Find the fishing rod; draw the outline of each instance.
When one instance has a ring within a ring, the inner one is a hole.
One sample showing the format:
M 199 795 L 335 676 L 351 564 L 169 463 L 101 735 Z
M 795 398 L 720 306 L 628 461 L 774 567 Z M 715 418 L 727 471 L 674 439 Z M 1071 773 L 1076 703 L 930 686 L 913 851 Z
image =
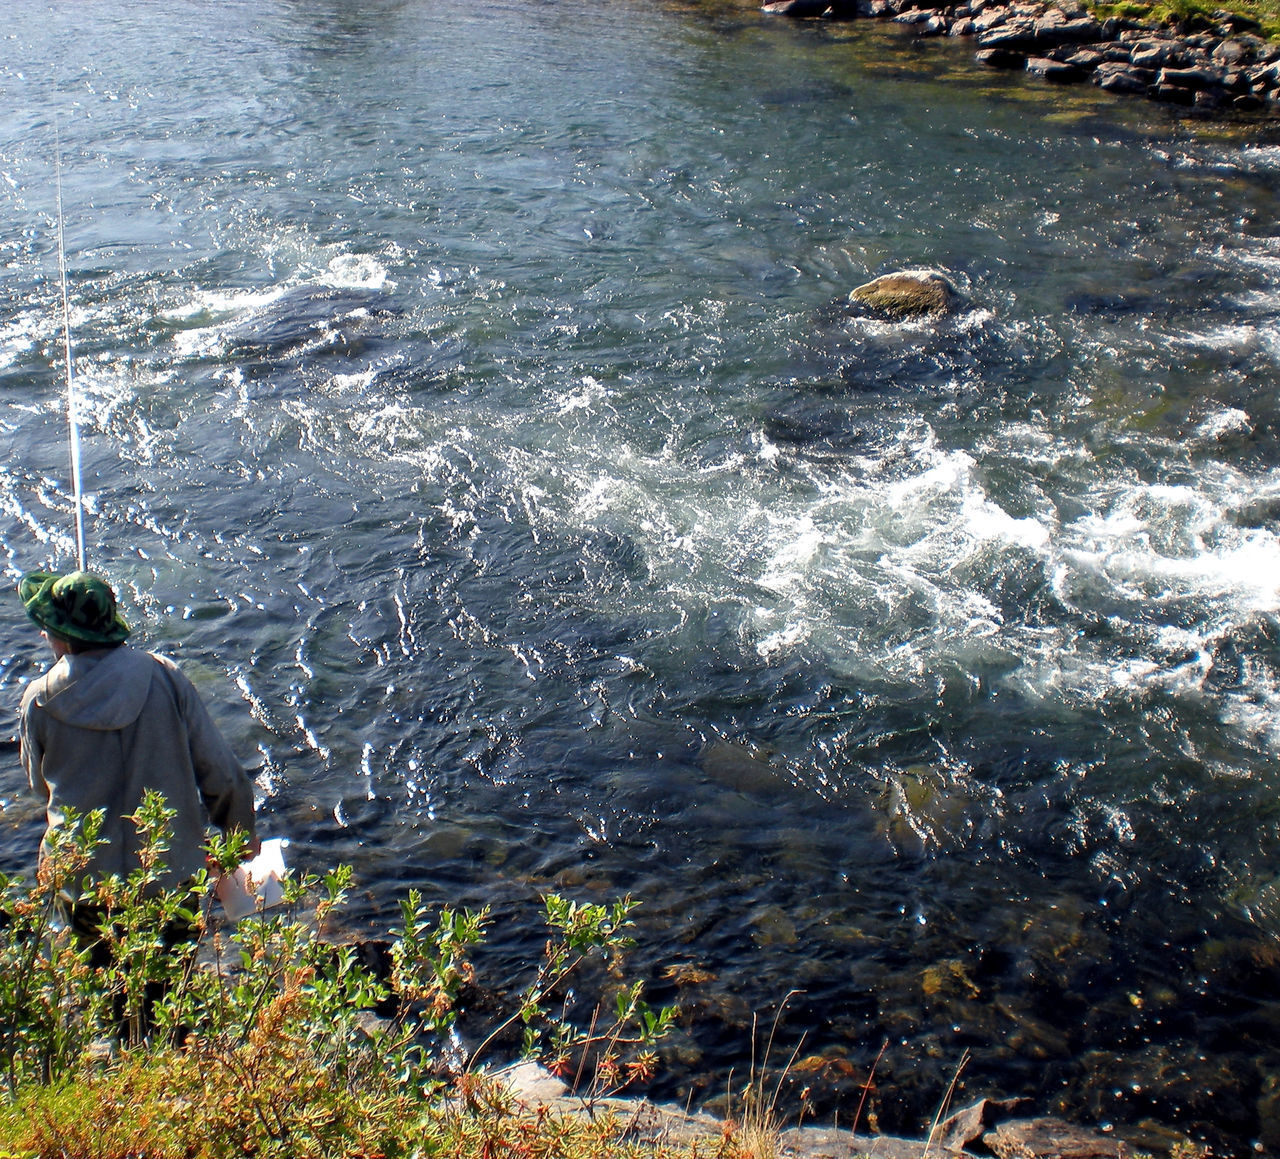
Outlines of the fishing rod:
M 69 301 L 65 251 L 60 134 L 55 117 L 55 176 L 57 219 L 57 240 L 63 321 L 63 342 L 65 362 L 66 403 L 70 453 L 70 469 L 73 492 L 77 564 L 80 571 L 88 570 L 85 540 L 84 500 L 81 469 L 81 447 L 78 403 L 74 380 Z

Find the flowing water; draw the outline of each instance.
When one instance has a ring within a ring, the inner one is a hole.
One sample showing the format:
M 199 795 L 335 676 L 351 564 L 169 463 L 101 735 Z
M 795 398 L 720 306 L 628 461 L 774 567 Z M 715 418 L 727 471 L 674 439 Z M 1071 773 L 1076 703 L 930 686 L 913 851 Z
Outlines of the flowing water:
M 658 1093 L 713 1102 L 785 999 L 779 1037 L 817 1114 L 849 1123 L 880 1050 L 869 1107 L 884 1130 L 925 1127 L 967 1051 L 959 1097 L 1011 1093 L 1131 1135 L 1147 1120 L 1210 1135 L 1226 1151 L 1280 1145 L 1280 657 L 1280 228 L 1280 147 L 1264 131 L 1181 124 L 1159 108 L 977 70 L 968 45 L 913 41 L 890 25 L 804 26 L 766 20 L 749 5 L 566 0 L 48 4 L 11 0 L 0 54 L 0 543 L 7 575 L 74 562 L 58 313 L 54 167 L 60 137 L 91 564 L 111 575 L 142 640 L 181 659 L 259 780 L 265 829 L 292 837 L 296 864 L 355 863 L 362 885 L 351 926 L 384 929 L 402 890 L 496 908 L 499 966 L 537 952 L 536 894 L 643 899 L 635 970 L 685 1011 Z M 953 318 L 893 325 L 852 318 L 835 303 L 876 273 L 917 265 L 944 269 L 968 300 Z M 28 865 L 39 829 L 10 746 L 3 756 L 4 867 Z M 0 681 L 11 707 L 45 658 L 14 599 Z

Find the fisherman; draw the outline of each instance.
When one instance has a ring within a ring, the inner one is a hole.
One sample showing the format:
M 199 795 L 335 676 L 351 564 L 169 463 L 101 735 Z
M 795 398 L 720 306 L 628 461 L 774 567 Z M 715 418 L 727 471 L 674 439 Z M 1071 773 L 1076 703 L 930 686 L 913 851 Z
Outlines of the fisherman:
M 252 784 L 212 720 L 195 688 L 170 659 L 131 648 L 125 641 L 131 630 L 119 613 L 114 591 L 103 578 L 83 570 L 62 575 L 34 571 L 22 578 L 17 589 L 29 618 L 40 628 L 56 659 L 54 665 L 26 689 L 21 702 L 21 760 L 33 790 L 46 800 L 47 836 L 64 824 L 68 809 L 80 816 L 102 810 L 101 844 L 91 853 L 87 873 L 95 879 L 127 875 L 138 866 L 139 836 L 131 820 L 148 790 L 159 791 L 174 814 L 162 885 L 180 889 L 203 867 L 206 821 L 228 834 L 242 832 L 257 852 Z M 94 904 L 63 897 L 63 916 L 81 941 L 93 945 L 100 958 L 103 911 Z M 182 938 L 165 930 L 167 944 Z

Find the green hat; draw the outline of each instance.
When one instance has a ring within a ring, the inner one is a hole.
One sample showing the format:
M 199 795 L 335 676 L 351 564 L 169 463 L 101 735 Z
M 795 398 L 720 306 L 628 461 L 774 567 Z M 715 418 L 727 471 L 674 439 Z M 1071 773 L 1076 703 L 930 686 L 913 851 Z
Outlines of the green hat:
M 92 645 L 113 646 L 122 642 L 132 631 L 118 613 L 114 591 L 102 578 L 89 572 L 79 571 L 62 576 L 40 572 L 27 573 L 19 582 L 18 591 L 29 618 L 41 628 L 61 638 Z

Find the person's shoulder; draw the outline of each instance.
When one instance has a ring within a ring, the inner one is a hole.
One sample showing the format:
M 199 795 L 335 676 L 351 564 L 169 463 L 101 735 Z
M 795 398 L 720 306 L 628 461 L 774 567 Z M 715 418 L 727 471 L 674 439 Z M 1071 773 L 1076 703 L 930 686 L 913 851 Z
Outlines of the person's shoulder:
M 187 696 L 195 691 L 194 685 L 182 670 L 178 663 L 170 657 L 156 652 L 148 652 L 141 654 L 157 668 L 172 688 L 183 696 Z
M 149 660 L 153 661 L 168 671 L 180 672 L 180 668 L 173 659 L 158 652 L 149 652 L 145 654 Z
M 20 710 L 24 714 L 30 711 L 33 706 L 40 704 L 46 693 L 48 682 L 48 672 L 31 681 L 26 687 L 21 697 Z
M 188 685 L 190 682 L 176 661 L 170 657 L 157 652 L 148 652 L 142 654 L 148 662 L 154 665 L 172 683 L 182 686 Z
M 123 643 L 100 653 L 90 653 L 90 664 L 81 666 L 87 671 L 92 670 L 104 679 L 129 681 L 150 676 L 157 665 L 162 668 L 177 670 L 172 661 L 165 657 Z
M 67 666 L 64 660 L 60 660 L 28 684 L 22 695 L 20 709 L 24 714 L 34 705 L 41 706 L 65 684 L 67 677 Z

